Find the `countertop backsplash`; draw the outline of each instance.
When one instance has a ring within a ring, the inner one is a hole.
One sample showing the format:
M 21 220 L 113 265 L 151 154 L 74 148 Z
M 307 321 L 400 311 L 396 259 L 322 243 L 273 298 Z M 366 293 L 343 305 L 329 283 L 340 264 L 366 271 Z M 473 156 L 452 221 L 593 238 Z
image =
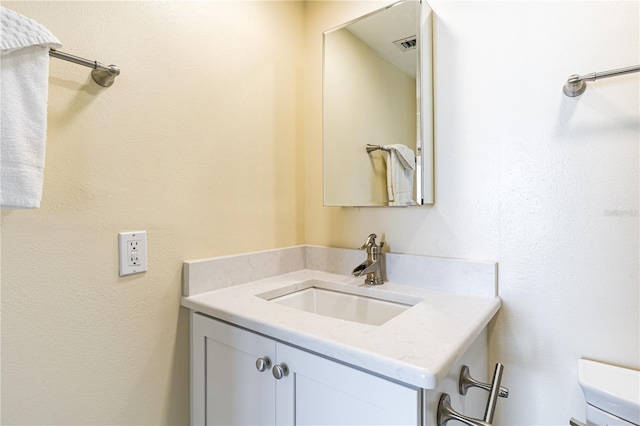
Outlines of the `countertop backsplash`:
M 366 259 L 366 252 L 362 250 L 345 249 L 308 245 L 300 245 L 291 247 L 217 257 L 185 261 L 183 265 L 183 295 L 188 296 L 229 287 L 304 269 L 320 271 L 343 275 L 350 275 L 353 268 Z M 392 253 L 384 253 L 382 268 L 385 281 L 416 287 L 427 288 L 466 294 L 490 297 L 497 296 L 497 266 L 496 262 L 466 260 Z

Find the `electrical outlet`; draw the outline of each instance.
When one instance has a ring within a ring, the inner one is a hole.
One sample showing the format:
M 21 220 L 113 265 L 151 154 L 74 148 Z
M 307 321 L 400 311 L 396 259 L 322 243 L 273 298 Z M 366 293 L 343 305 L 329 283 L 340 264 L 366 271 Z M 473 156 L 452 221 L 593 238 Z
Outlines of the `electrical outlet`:
M 140 265 L 140 240 L 127 240 L 127 256 L 128 266 L 134 267 Z M 131 238 L 135 238 L 134 234 Z
M 146 231 L 137 231 L 135 232 L 123 232 L 119 233 L 119 249 L 120 265 L 119 272 L 120 276 L 135 274 L 147 271 L 146 235 Z

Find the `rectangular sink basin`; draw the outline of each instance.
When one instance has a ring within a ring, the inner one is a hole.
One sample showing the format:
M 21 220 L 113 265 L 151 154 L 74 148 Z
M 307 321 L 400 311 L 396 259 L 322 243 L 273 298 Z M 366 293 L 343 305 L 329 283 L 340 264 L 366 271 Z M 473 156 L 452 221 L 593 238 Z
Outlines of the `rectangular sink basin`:
M 378 298 L 346 291 L 335 284 L 312 280 L 298 285 L 290 286 L 277 293 L 271 292 L 257 295 L 262 298 L 281 305 L 328 317 L 378 326 L 383 324 L 410 308 L 422 299 L 404 296 L 402 301 L 392 300 L 385 300 Z

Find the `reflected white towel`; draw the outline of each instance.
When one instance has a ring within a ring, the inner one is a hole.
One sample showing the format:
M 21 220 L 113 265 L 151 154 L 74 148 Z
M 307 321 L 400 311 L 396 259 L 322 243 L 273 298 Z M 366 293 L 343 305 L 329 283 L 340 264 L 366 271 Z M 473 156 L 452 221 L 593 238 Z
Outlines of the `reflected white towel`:
M 401 144 L 393 144 L 384 146 L 387 150 L 385 153 L 385 159 L 387 167 L 387 187 L 389 202 L 389 206 L 407 206 L 416 204 L 413 198 L 413 187 L 415 164 L 415 153 L 408 147 Z
M 46 28 L 34 21 L 3 7 L 0 9 L 1 49 L 0 68 L 0 204 L 3 208 L 38 208 L 41 200 L 46 136 L 49 58 L 49 47 L 57 48 L 62 45 Z

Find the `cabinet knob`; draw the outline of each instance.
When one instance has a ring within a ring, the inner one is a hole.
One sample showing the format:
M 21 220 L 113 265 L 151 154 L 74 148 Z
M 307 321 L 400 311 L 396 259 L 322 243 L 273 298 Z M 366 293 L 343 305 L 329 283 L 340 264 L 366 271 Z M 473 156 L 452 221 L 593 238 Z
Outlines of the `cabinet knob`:
M 289 371 L 288 366 L 284 363 L 279 363 L 281 364 L 276 364 L 272 369 L 272 373 L 275 378 L 279 380 L 288 375 Z
M 271 361 L 269 357 L 265 356 L 257 359 L 255 364 L 256 368 L 259 372 L 263 372 L 267 370 L 271 365 Z

